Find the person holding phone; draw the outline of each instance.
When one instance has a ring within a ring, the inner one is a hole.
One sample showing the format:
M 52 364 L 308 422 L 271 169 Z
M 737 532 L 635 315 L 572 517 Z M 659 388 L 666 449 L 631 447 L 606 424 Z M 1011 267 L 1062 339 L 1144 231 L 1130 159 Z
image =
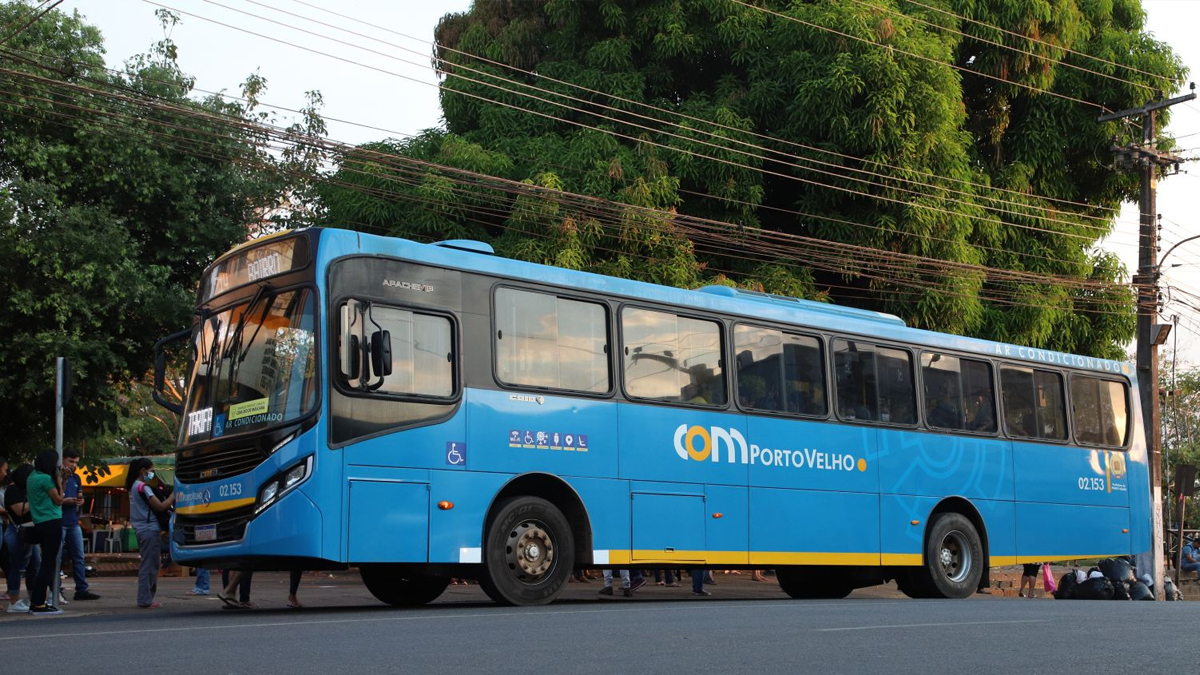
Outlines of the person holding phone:
M 84 500 L 82 494 L 82 482 L 77 470 L 80 459 L 80 452 L 72 447 L 63 450 L 62 475 L 62 484 L 65 496 L 62 506 L 62 546 L 63 556 L 71 561 L 72 573 L 75 583 L 73 601 L 86 601 L 99 599 L 100 595 L 90 592 L 86 574 L 86 566 L 83 547 L 83 536 L 80 524 L 80 513 Z

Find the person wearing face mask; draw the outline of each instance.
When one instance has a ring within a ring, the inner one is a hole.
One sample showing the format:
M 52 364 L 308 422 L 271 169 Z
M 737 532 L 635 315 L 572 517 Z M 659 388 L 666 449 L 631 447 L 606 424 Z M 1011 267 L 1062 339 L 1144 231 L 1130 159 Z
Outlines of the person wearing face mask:
M 140 556 L 140 565 L 138 578 L 137 605 L 142 608 L 160 608 L 161 604 L 154 601 L 161 558 L 162 537 L 160 523 L 156 514 L 168 511 L 174 506 L 175 492 L 164 500 L 158 498 L 148 483 L 154 479 L 153 463 L 149 458 L 141 457 L 133 460 L 129 466 L 126 486 L 130 496 L 131 523 L 137 536 Z

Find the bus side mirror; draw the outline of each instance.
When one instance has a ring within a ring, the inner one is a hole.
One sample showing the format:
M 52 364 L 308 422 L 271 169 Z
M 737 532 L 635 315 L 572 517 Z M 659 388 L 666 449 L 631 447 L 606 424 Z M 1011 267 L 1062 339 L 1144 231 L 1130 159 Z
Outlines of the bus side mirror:
M 370 341 L 370 348 L 371 366 L 373 374 L 380 377 L 385 377 L 391 375 L 393 370 L 390 332 L 385 330 L 373 332 Z
M 167 399 L 164 395 L 167 360 L 165 352 L 166 345 L 188 338 L 193 334 L 190 328 L 171 335 L 158 341 L 154 347 L 154 384 L 152 392 L 152 399 L 161 406 L 177 414 L 182 414 L 183 408 L 181 404 Z
M 355 380 L 360 377 L 360 373 L 362 360 L 358 335 L 348 335 L 348 355 L 344 362 L 343 370 L 347 380 Z

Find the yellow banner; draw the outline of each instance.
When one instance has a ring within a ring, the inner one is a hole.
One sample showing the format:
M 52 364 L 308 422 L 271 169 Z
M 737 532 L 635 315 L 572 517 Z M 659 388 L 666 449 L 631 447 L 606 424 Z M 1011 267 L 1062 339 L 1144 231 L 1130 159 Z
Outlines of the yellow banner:
M 263 398 L 232 405 L 227 416 L 230 421 L 257 414 L 267 413 L 269 406 L 269 398 Z

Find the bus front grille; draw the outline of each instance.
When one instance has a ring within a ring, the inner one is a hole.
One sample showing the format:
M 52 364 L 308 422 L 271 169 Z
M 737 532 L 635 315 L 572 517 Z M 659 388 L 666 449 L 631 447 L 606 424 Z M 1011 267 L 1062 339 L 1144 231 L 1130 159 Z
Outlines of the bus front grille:
M 176 478 L 183 483 L 197 483 L 218 480 L 248 472 L 256 467 L 265 459 L 265 455 L 255 446 L 246 447 L 202 448 L 185 451 L 178 457 L 176 465 Z

